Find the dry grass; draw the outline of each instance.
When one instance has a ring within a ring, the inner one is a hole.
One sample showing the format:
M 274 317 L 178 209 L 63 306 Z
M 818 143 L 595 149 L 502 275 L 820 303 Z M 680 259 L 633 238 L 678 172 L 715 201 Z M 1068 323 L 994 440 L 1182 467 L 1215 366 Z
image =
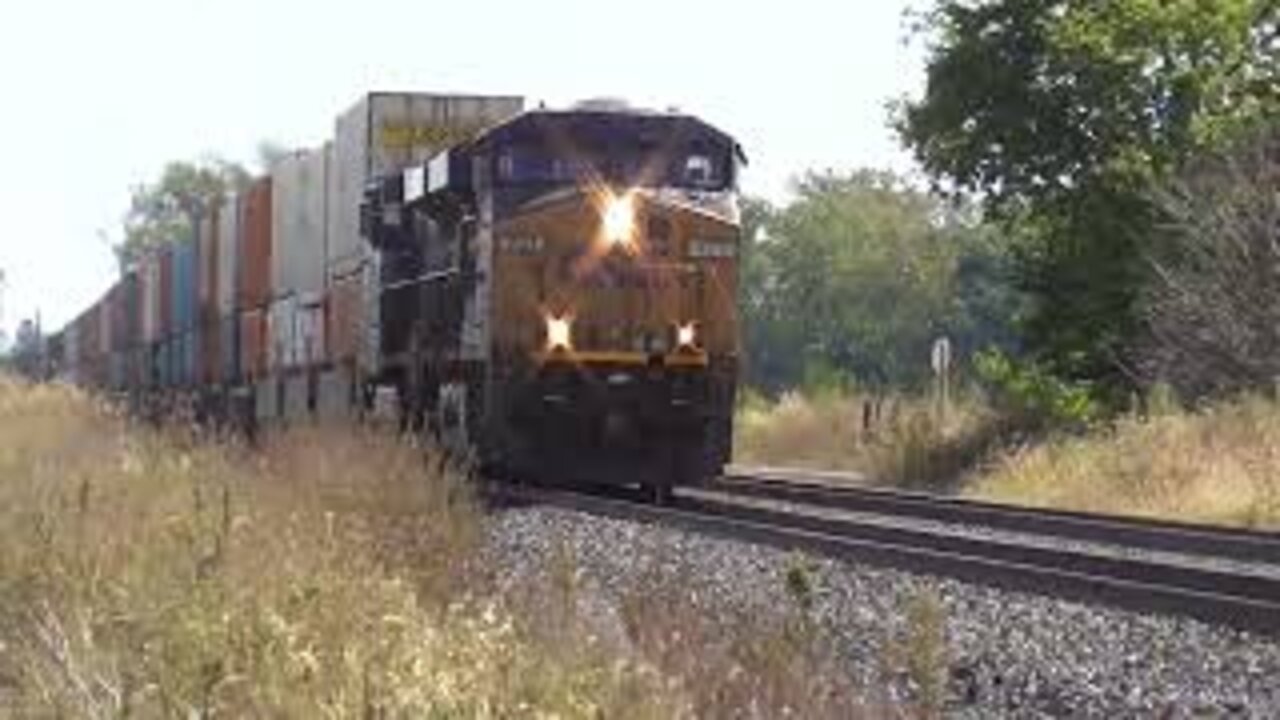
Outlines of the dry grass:
M 915 487 L 948 485 L 985 453 L 996 435 L 993 417 L 981 402 L 967 397 L 951 403 L 944 414 L 932 399 L 896 395 L 883 398 L 832 392 L 809 397 L 792 391 L 773 403 L 756 398 L 743 404 L 736 422 L 735 463 L 795 467 L 819 470 L 849 471 L 865 475 L 873 483 Z
M 1254 396 L 1193 413 L 1167 407 L 1149 419 L 1125 418 L 1112 428 L 1088 436 L 1064 438 L 1016 451 L 1003 458 L 989 474 L 972 480 L 970 494 L 1015 503 L 1109 513 L 1131 514 L 1259 528 L 1280 529 L 1280 403 Z
M 24 386 L 0 379 L 0 714 L 27 717 L 351 717 L 671 716 L 681 705 L 640 661 L 625 662 L 583 649 L 547 648 L 520 632 L 504 600 L 489 593 L 475 562 L 482 539 L 482 520 L 465 488 L 450 473 L 432 471 L 417 447 L 357 432 L 310 429 L 268 439 L 264 451 L 250 454 L 226 443 L 198 442 L 185 432 L 161 434 L 129 427 L 125 420 L 69 388 Z

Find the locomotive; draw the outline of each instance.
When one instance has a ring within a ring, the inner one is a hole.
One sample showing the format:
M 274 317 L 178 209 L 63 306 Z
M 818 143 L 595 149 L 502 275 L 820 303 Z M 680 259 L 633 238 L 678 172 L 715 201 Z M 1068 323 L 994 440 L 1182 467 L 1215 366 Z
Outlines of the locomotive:
M 737 264 L 740 237 L 735 183 L 745 155 L 732 137 L 695 117 L 595 103 L 564 110 L 530 110 L 439 153 L 422 165 L 379 178 L 368 186 L 361 207 L 361 232 L 381 260 L 379 366 L 368 379 L 370 386 L 392 387 L 406 425 L 435 433 L 444 449 L 516 475 L 561 481 L 639 484 L 659 500 L 675 485 L 718 474 L 730 456 L 738 359 Z

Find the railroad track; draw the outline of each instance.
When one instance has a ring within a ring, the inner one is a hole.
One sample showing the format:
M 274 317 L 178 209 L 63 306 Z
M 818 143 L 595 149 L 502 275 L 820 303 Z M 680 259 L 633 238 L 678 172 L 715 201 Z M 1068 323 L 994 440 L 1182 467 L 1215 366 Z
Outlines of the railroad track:
M 1182 616 L 1270 635 L 1280 635 L 1280 536 L 1175 523 L 1038 510 L 906 493 L 826 486 L 800 480 L 738 473 L 676 494 L 671 506 L 656 507 L 625 491 L 601 494 L 505 485 L 501 494 L 514 500 L 555 505 L 590 513 L 665 525 L 690 531 L 818 554 L 870 565 L 939 576 L 1006 589 L 1148 612 Z M 1125 552 L 1106 552 L 1090 546 L 1099 543 L 1121 547 Z M 1171 562 L 1166 553 L 1188 558 L 1191 562 Z M 978 526 L 996 531 L 988 535 L 973 532 Z M 1256 569 L 1265 563 L 1273 572 Z

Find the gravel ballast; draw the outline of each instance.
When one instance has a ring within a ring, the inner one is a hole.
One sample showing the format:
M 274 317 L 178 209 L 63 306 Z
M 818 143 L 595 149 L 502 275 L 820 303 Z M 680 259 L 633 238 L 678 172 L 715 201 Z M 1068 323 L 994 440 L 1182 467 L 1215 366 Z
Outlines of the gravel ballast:
M 911 634 L 905 617 L 916 598 L 937 597 L 945 620 L 946 715 L 970 717 L 1280 717 L 1280 641 L 1182 618 L 1142 614 L 997 589 L 819 557 L 804 557 L 767 547 L 549 507 L 527 507 L 497 511 L 491 518 L 488 549 L 502 583 L 516 583 L 547 571 L 548 557 L 568 550 L 579 578 L 580 607 L 607 619 L 635 586 L 637 574 L 658 564 L 693 583 L 703 612 L 760 615 L 797 612 L 797 601 L 787 579 L 802 565 L 808 609 L 819 637 L 827 640 L 849 677 L 873 701 L 909 697 L 912 685 L 886 674 L 894 644 Z

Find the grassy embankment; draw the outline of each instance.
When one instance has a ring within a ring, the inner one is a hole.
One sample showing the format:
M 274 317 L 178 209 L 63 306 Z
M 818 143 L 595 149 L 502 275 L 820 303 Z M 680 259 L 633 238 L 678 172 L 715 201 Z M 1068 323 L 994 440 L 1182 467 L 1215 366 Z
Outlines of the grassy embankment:
M 1063 437 L 1006 453 L 969 483 L 969 493 L 992 499 L 1030 505 L 1149 516 L 1257 528 L 1280 529 L 1280 402 L 1254 397 L 1229 402 L 1195 412 L 1171 408 L 1145 419 L 1127 416 L 1110 427 L 1079 437 Z
M 267 440 L 260 452 L 195 438 L 191 432 L 142 430 L 72 389 L 24 386 L 0 378 L 0 716 L 43 717 L 189 716 L 194 717 L 645 717 L 724 716 L 751 708 L 760 716 L 847 716 L 858 713 L 852 693 L 805 618 L 805 602 L 775 617 L 721 617 L 698 609 L 696 578 L 667 577 L 661 567 L 640 570 L 620 598 L 611 632 L 602 632 L 584 611 L 579 569 L 568 552 L 545 559 L 545 571 L 515 585 L 499 581 L 484 558 L 485 518 L 464 482 L 424 461 L 423 450 L 373 433 L 302 428 Z
M 830 395 L 813 399 L 788 394 L 780 402 L 747 404 L 739 415 L 738 456 L 741 462 L 858 471 L 879 484 L 946 489 L 1005 502 L 1100 512 L 1141 515 L 1252 527 L 1280 528 L 1280 402 L 1250 397 L 1194 412 L 1168 406 L 1144 418 L 1130 416 L 1082 435 L 1052 436 L 1012 448 L 994 443 L 1000 424 L 994 414 L 975 401 L 961 402 L 942 424 L 929 401 L 898 398 L 887 400 L 880 422 L 865 430 L 862 424 L 862 398 Z

